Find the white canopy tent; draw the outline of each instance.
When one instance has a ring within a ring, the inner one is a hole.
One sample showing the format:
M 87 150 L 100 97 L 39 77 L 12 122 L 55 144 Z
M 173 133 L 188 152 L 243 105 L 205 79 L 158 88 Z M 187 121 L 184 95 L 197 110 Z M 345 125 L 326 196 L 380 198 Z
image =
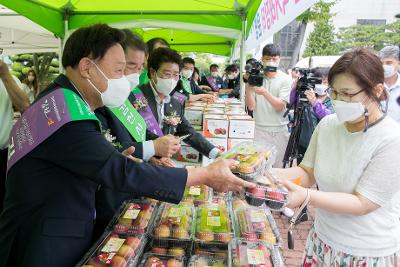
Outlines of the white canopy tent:
M 19 15 L 8 9 L 0 9 L 0 48 L 3 48 L 3 54 L 8 55 L 25 53 L 46 52 L 58 52 L 60 48 L 60 40 L 47 30 L 23 16 Z

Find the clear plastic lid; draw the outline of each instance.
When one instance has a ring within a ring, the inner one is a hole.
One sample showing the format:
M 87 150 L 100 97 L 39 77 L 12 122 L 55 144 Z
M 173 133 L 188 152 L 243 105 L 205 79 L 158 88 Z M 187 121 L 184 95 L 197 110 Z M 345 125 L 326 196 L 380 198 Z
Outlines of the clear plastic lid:
M 215 203 L 211 203 L 205 204 L 199 206 L 197 211 L 196 232 L 196 240 L 203 242 L 215 242 L 228 243 L 233 237 L 233 231 L 231 217 L 227 206 Z
M 235 219 L 237 226 L 238 236 L 241 238 L 252 241 L 253 240 L 262 240 L 272 245 L 277 245 L 277 238 L 272 228 L 268 217 L 265 208 L 259 208 L 250 206 L 246 206 L 235 210 Z
M 246 175 L 257 174 L 263 171 L 267 160 L 271 152 L 268 150 L 256 145 L 252 142 L 241 142 L 228 151 L 222 155 L 222 158 L 229 159 L 233 159 L 239 162 L 236 168 L 232 172 L 244 175 L 245 176 L 241 178 L 246 178 Z M 249 177 L 253 179 L 253 176 Z
M 166 203 L 163 206 L 162 211 L 158 220 L 154 227 L 152 236 L 156 239 L 166 239 L 187 240 L 191 239 L 194 208 L 192 204 L 184 202 L 175 205 L 174 204 Z
M 188 267 L 208 267 L 206 266 L 213 267 L 226 267 L 228 266 L 227 259 L 225 258 L 221 258 L 210 256 L 205 256 L 195 255 L 191 257 L 188 264 Z
M 114 232 L 110 232 L 103 236 L 104 238 L 99 245 L 97 244 L 87 253 L 82 262 L 84 264 L 79 264 L 76 266 L 95 266 L 99 267 L 116 266 L 122 267 L 127 266 L 135 266 L 142 252 L 146 241 L 143 235 L 124 235 L 118 234 Z
M 209 199 L 212 191 L 211 192 L 212 189 L 205 185 L 197 185 L 199 186 L 194 186 L 186 187 L 182 201 L 183 202 L 190 202 L 194 204 L 196 206 L 206 203 Z
M 144 254 L 140 263 L 138 266 L 141 267 L 184 267 L 185 261 L 185 257 L 179 257 L 164 255 L 159 255 L 152 253 L 148 253 Z
M 156 203 L 153 201 L 142 200 L 144 201 L 137 200 L 139 201 L 129 201 L 124 203 L 122 211 L 117 218 L 113 222 L 114 226 L 113 227 L 115 232 L 122 234 L 142 234 L 147 233 L 153 222 L 156 214 Z
M 274 247 L 268 246 L 265 242 L 259 241 L 246 241 L 238 239 L 233 241 L 230 245 L 230 251 L 232 266 L 235 267 L 249 266 L 250 267 L 260 267 L 258 266 L 266 267 L 270 267 L 277 266 L 274 255 L 275 251 Z

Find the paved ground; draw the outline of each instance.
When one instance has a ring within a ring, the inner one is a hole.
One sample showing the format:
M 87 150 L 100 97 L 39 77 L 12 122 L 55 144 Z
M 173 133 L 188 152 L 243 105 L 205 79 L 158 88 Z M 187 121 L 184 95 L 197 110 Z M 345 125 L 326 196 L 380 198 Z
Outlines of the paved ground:
M 287 232 L 289 225 L 288 218 L 282 215 L 282 217 L 279 213 L 275 213 L 274 215 L 276 222 L 281 234 L 284 241 L 283 243 L 282 256 L 287 267 L 299 267 L 302 259 L 304 248 L 305 243 L 310 229 L 313 223 L 315 216 L 315 212 L 313 208 L 309 208 L 308 216 L 309 220 L 300 224 L 296 226 L 294 233 L 295 241 L 295 246 L 293 250 L 289 250 L 287 244 Z

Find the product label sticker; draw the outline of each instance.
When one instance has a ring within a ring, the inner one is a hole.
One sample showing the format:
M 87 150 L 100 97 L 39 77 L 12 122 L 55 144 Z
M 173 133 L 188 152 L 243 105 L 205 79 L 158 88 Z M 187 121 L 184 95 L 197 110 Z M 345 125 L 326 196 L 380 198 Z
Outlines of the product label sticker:
M 261 210 L 250 210 L 250 218 L 251 222 L 255 223 L 264 222 L 266 221 L 266 217 L 265 213 Z
M 248 263 L 250 265 L 255 265 L 266 264 L 264 254 L 262 250 L 252 249 L 247 249 Z
M 121 247 L 124 244 L 125 240 L 126 239 L 117 238 L 114 237 L 110 238 L 106 244 L 102 249 L 101 252 L 106 252 L 104 253 L 113 252 L 117 252 Z
M 221 226 L 220 211 L 218 210 L 212 210 L 208 211 L 207 221 L 207 225 L 210 226 L 217 226 L 217 227 Z
M 132 207 L 128 208 L 123 217 L 125 219 L 133 219 L 133 220 L 137 218 L 139 213 L 140 213 L 141 210 L 140 209 L 130 208 Z
M 201 194 L 201 190 L 200 186 L 191 186 L 189 190 L 189 194 L 195 196 L 199 196 Z

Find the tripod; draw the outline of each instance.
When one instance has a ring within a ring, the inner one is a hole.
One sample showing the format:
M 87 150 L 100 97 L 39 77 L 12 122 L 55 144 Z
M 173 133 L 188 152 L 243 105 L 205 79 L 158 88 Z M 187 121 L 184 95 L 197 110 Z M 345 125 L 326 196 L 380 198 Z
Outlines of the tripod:
M 297 97 L 299 97 L 299 103 L 295 102 L 289 107 L 287 111 L 284 115 L 285 118 L 289 111 L 294 107 L 294 117 L 292 129 L 289 139 L 288 144 L 286 148 L 283 160 L 283 168 L 286 168 L 287 166 L 292 167 L 294 159 L 298 159 L 303 157 L 304 155 L 299 154 L 298 147 L 300 137 L 302 128 L 304 121 L 304 114 L 306 109 L 310 108 L 310 105 L 307 99 L 303 98 L 297 94 Z M 306 121 L 310 122 L 310 118 Z

